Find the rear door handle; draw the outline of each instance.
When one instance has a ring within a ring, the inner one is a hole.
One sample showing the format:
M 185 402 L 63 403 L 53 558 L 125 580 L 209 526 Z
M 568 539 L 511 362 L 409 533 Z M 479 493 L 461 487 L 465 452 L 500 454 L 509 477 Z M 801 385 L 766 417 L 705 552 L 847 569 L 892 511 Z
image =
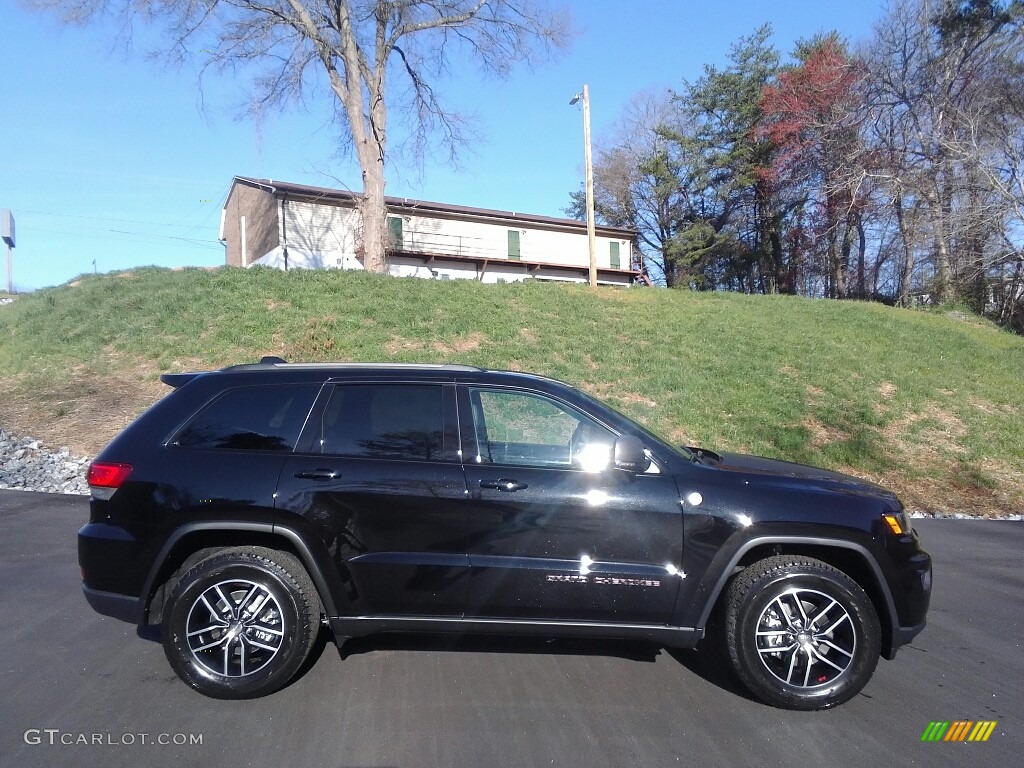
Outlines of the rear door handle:
M 296 472 L 294 476 L 301 479 L 322 480 L 331 480 L 336 479 L 341 475 L 336 471 L 324 468 L 312 470 Z
M 513 479 L 501 478 L 495 481 L 487 481 L 481 480 L 479 484 L 482 489 L 492 489 L 507 492 L 512 492 L 528 488 L 528 484 L 519 482 Z

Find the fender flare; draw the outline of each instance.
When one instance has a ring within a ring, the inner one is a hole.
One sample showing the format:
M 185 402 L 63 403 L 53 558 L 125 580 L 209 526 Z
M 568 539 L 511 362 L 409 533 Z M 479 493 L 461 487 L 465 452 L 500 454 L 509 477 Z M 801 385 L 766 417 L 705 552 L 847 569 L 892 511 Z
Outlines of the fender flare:
M 334 595 L 316 558 L 305 539 L 298 533 L 292 529 L 268 523 L 242 522 L 231 520 L 210 520 L 187 523 L 179 527 L 168 537 L 154 561 L 143 587 L 140 602 L 140 612 L 137 624 L 144 625 L 147 619 L 153 591 L 157 584 L 158 575 L 177 543 L 186 536 L 199 532 L 217 532 L 228 531 L 257 533 L 285 539 L 293 546 L 319 594 L 325 613 L 329 616 L 337 616 L 337 610 Z
M 899 622 L 894 600 L 886 580 L 875 558 L 867 548 L 860 544 L 846 540 L 821 537 L 789 536 L 758 536 L 742 544 L 719 575 L 702 611 L 698 625 L 705 628 L 709 618 L 735 568 L 746 553 L 756 547 L 775 544 L 805 545 L 846 549 L 856 552 L 863 561 L 867 563 L 884 600 L 891 635 L 888 643 L 883 645 L 892 648 L 898 647 L 897 637 Z

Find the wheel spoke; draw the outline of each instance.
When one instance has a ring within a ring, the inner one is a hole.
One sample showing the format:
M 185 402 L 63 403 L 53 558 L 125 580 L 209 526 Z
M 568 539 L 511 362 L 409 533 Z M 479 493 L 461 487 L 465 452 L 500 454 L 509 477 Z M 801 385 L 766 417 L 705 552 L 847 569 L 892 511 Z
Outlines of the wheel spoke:
M 257 585 L 253 585 L 249 592 L 245 596 L 238 604 L 237 609 L 237 618 L 240 618 L 245 611 L 247 604 L 254 594 L 256 594 L 261 588 Z M 255 610 L 251 612 L 254 613 L 260 607 L 257 605 Z
M 763 630 L 755 632 L 757 636 L 775 636 L 782 635 L 791 634 L 790 630 Z
M 813 660 L 812 655 L 813 649 L 809 646 L 804 649 L 807 656 L 807 663 L 804 676 L 803 687 L 808 687 Z
M 214 609 L 207 599 L 205 593 L 200 598 L 201 601 L 211 614 L 212 619 L 216 622 L 221 622 L 223 626 L 227 626 L 227 623 L 224 619 L 222 614 Z
M 793 620 L 791 611 L 782 600 L 782 594 L 773 601 L 778 604 L 782 615 L 790 629 L 793 629 Z
M 793 651 L 791 656 L 789 668 L 787 676 L 785 682 L 790 685 L 792 676 L 796 666 L 796 662 L 800 651 L 798 646 L 796 646 Z
M 799 612 L 803 623 L 803 627 L 807 627 L 810 622 L 803 606 L 803 602 L 800 598 L 798 593 L 793 593 L 791 597 Z
M 215 592 L 223 602 L 230 612 L 232 618 L 237 618 L 234 605 L 224 594 L 221 589 L 219 584 L 214 587 Z
M 845 621 L 849 619 L 849 615 L 844 612 L 843 616 L 836 621 L 828 628 L 822 631 L 821 634 L 829 635 L 841 624 Z
M 247 642 L 253 646 L 259 648 L 270 651 L 274 651 L 276 652 L 279 648 L 272 646 L 268 645 L 252 639 L 253 638 L 247 638 Z
M 225 638 L 221 637 L 215 641 L 200 646 L 192 649 L 193 653 L 201 652 L 225 643 Z
M 839 652 L 851 659 L 853 658 L 853 653 L 846 650 L 837 645 L 831 641 L 827 639 L 823 638 L 821 641 L 822 643 Z
M 799 646 L 795 643 L 788 646 L 782 647 L 784 646 L 762 648 L 758 648 L 757 650 L 759 654 L 764 654 L 785 653 L 795 649 Z
M 832 608 L 838 604 L 837 600 L 832 599 L 831 603 L 824 609 L 817 612 L 811 621 L 808 628 L 813 629 L 817 622 L 825 616 Z
M 239 650 L 240 668 L 239 672 L 240 676 L 245 676 L 246 672 L 245 667 L 245 663 L 248 653 L 248 649 L 244 635 L 238 636 L 239 646 Z
M 814 656 L 818 660 L 827 664 L 835 669 L 840 672 L 844 672 L 845 668 L 839 666 L 815 650 L 811 649 Z
M 191 631 L 187 633 L 187 637 L 192 637 L 198 635 L 203 634 L 216 629 L 222 629 L 228 626 L 225 622 L 224 624 L 215 624 L 207 626 L 197 630 Z
M 279 636 L 283 636 L 284 632 L 280 630 L 257 623 L 250 623 L 245 626 L 260 631 Z

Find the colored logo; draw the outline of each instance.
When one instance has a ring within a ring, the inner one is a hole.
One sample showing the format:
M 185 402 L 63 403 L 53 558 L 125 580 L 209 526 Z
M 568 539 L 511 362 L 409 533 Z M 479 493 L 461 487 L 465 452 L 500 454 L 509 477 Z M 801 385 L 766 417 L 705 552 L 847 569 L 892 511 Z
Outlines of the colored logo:
M 951 742 L 983 742 L 988 740 L 997 725 L 997 721 L 931 721 L 921 737 L 921 742 L 936 742 L 940 741 Z

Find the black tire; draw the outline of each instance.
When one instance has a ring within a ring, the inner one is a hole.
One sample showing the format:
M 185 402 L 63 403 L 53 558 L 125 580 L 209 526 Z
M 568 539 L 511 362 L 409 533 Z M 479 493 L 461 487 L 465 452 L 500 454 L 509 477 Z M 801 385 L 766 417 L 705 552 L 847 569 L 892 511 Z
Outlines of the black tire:
M 726 644 L 733 668 L 747 688 L 762 701 L 777 707 L 799 710 L 825 709 L 848 701 L 863 689 L 878 663 L 881 639 L 880 624 L 872 602 L 862 588 L 845 573 L 821 561 L 802 556 L 775 556 L 756 562 L 740 573 L 731 583 L 726 598 Z
M 225 548 L 191 567 L 174 585 L 163 613 L 162 633 L 165 653 L 173 669 L 184 682 L 204 695 L 221 699 L 246 699 L 267 695 L 286 685 L 301 667 L 317 637 L 320 624 L 320 603 L 314 587 L 303 565 L 291 554 L 259 547 Z

